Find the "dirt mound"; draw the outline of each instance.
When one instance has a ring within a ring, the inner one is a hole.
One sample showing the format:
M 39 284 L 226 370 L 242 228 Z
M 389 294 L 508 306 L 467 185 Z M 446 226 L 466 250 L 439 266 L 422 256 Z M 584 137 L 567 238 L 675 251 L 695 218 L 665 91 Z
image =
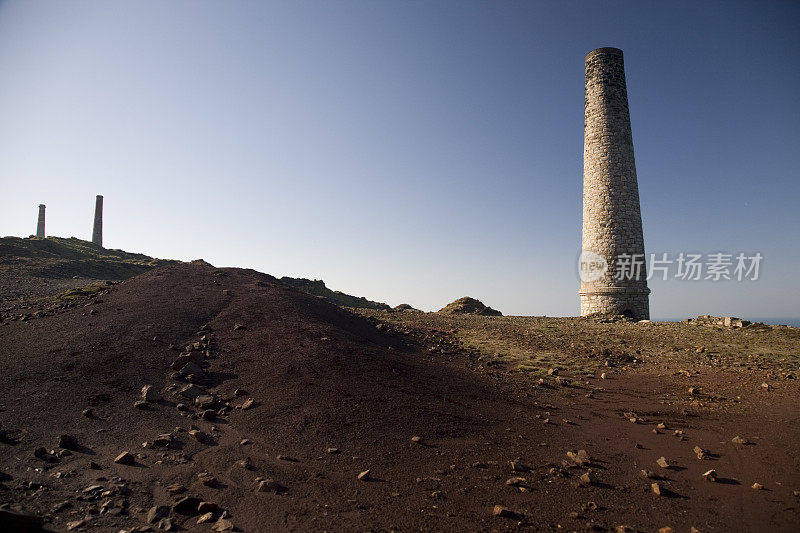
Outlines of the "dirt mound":
M 413 307 L 409 304 L 404 303 L 398 305 L 393 308 L 392 307 L 392 311 L 397 312 L 423 312 Z
M 240 269 L 217 269 L 200 263 L 165 266 L 94 293 L 79 305 L 45 316 L 0 326 L 4 385 L 0 390 L 0 425 L 9 441 L 0 446 L 0 502 L 14 503 L 21 511 L 49 517 L 57 530 L 89 513 L 88 527 L 106 530 L 141 525 L 145 518 L 134 510 L 174 504 L 177 498 L 162 487 L 179 482 L 187 495 L 212 502 L 229 511 L 237 527 L 253 532 L 270 523 L 277 529 L 368 529 L 371 524 L 387 528 L 401 515 L 382 507 L 405 507 L 399 501 L 388 503 L 389 494 L 414 481 L 407 474 L 434 475 L 431 469 L 443 466 L 421 459 L 422 446 L 409 441 L 416 434 L 432 440 L 477 437 L 491 422 L 493 410 L 508 411 L 508 406 L 485 404 L 463 409 L 475 394 L 490 395 L 490 385 L 466 370 L 418 356 L 409 341 L 378 328 L 376 321 L 354 315 L 319 298 L 291 289 L 271 276 Z M 106 505 L 114 513 L 93 514 L 103 500 L 74 496 L 97 482 L 115 494 Z M 192 383 L 214 399 L 199 407 L 179 391 Z M 287 489 L 281 495 L 255 492 L 257 477 L 272 479 Z M 182 376 L 175 371 L 181 350 L 202 368 Z M 80 448 L 55 457 L 61 433 L 74 435 Z M 143 386 L 148 384 L 162 401 L 136 404 Z M 124 449 L 134 454 L 135 466 L 116 465 L 112 460 Z M 192 527 L 196 520 L 174 513 L 170 516 L 184 527 Z M 210 471 L 217 481 L 206 487 L 196 474 Z M 358 480 L 357 473 L 370 469 L 374 484 Z M 187 432 L 200 429 L 208 438 L 200 443 Z M 52 513 L 53 506 L 67 500 L 62 512 Z M 247 459 L 252 468 L 236 467 L 237 461 Z M 30 498 L 30 487 L 40 487 L 37 498 Z M 463 517 L 464 528 L 477 519 Z M 352 513 L 354 497 L 361 511 Z M 317 502 L 324 502 L 328 511 L 319 510 Z M 240 408 L 251 397 L 250 409 Z M 424 523 L 408 518 L 418 528 Z
M 438 311 L 438 313 L 455 315 L 458 314 L 462 314 L 488 316 L 502 316 L 501 312 L 488 307 L 478 300 L 470 297 L 463 297 L 452 302 Z

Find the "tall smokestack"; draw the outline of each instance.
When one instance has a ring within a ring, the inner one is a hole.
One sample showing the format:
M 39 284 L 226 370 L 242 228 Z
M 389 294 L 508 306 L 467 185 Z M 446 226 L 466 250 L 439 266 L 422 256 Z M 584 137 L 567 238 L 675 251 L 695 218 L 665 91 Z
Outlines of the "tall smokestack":
M 96 195 L 96 203 L 95 210 L 93 231 L 92 238 L 92 242 L 97 245 L 102 247 L 102 222 L 103 200 L 103 195 Z
M 641 213 L 622 51 L 615 48 L 601 48 L 588 53 L 585 63 L 585 132 L 583 210 L 583 252 L 581 258 L 582 283 L 580 292 L 581 316 L 597 313 L 623 314 L 639 320 L 649 318 L 649 290 L 647 286 Z M 615 271 L 619 261 L 638 265 L 631 275 L 618 276 Z M 588 269 L 592 264 L 600 268 Z
M 46 208 L 45 204 L 39 204 L 38 221 L 36 234 L 36 237 L 41 238 L 45 238 L 45 208 Z

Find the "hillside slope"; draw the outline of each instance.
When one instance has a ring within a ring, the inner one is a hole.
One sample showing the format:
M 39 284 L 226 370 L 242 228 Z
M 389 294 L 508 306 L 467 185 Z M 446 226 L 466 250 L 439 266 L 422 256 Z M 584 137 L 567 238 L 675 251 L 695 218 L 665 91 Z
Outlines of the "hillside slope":
M 287 287 L 269 276 L 251 271 L 182 264 L 159 268 L 109 288 L 86 301 L 90 304 L 26 322 L 17 321 L 0 328 L 0 364 L 4 366 L 5 385 L 0 391 L 3 424 L 14 444 L 0 445 L 0 471 L 13 478 L 12 485 L 26 488 L 1 492 L 2 500 L 23 503 L 28 511 L 47 515 L 58 528 L 75 519 L 70 512 L 51 513 L 52 504 L 68 499 L 81 520 L 87 512 L 94 528 L 108 529 L 141 524 L 144 517 L 135 511 L 176 501 L 163 487 L 181 482 L 189 494 L 218 504 L 230 512 L 237 526 L 247 531 L 265 530 L 263 523 L 279 528 L 366 529 L 369 524 L 388 529 L 393 523 L 418 528 L 421 517 L 404 515 L 405 503 L 390 494 L 403 490 L 406 499 L 428 499 L 414 487 L 413 478 L 448 467 L 453 458 L 429 461 L 436 451 L 410 442 L 417 433 L 429 439 L 473 438 L 495 423 L 491 412 L 517 409 L 503 400 L 476 403 L 472 398 L 491 396 L 491 386 L 465 370 L 417 357 L 404 339 L 383 333 L 369 320 Z M 257 407 L 231 410 L 204 422 L 191 402 L 174 394 L 186 381 L 169 378 L 180 347 L 196 342 L 204 335 L 213 337 L 211 357 L 199 383 L 217 398 L 216 410 L 254 398 Z M 119 475 L 127 495 L 112 502 L 126 510 L 119 515 L 91 515 L 94 503 L 74 501 L 75 491 Z M 50 462 L 34 457 L 36 447 L 55 448 L 62 433 L 75 435 L 81 450 Z M 165 400 L 143 411 L 133 406 L 143 385 L 151 384 Z M 288 490 L 283 494 L 254 493 L 257 477 L 273 478 Z M 143 449 L 141 443 L 168 432 L 175 436 L 174 449 Z M 135 468 L 114 464 L 112 459 L 124 449 L 138 454 Z M 209 444 L 194 442 L 185 431 L 196 427 L 210 435 Z M 215 487 L 204 486 L 195 476 L 209 470 L 221 482 Z M 371 468 L 374 482 L 358 481 L 357 473 Z M 425 518 L 425 523 L 447 526 L 449 517 Z M 254 470 L 236 467 L 236 462 L 248 457 Z M 460 521 L 466 527 L 478 518 L 469 512 Z M 44 486 L 30 498 L 29 481 Z M 180 515 L 172 517 L 189 528 L 196 518 L 187 522 Z M 68 477 L 53 479 L 54 472 L 70 472 Z M 80 414 L 89 407 L 94 411 L 92 419 Z M 189 404 L 188 412 L 178 410 L 177 403 Z M 327 453 L 332 446 L 342 453 Z
M 9 531 L 10 511 L 40 517 L 48 530 L 111 531 L 155 530 L 224 531 L 423 531 L 613 530 L 625 524 L 635 531 L 654 531 L 668 525 L 679 531 L 795 531 L 799 515 L 795 491 L 800 491 L 800 424 L 795 413 L 800 391 L 795 377 L 800 336 L 790 328 L 703 329 L 698 325 L 616 324 L 581 320 L 345 310 L 252 270 L 220 269 L 200 263 L 167 265 L 75 297 L 69 305 L 0 324 L 0 531 Z M 511 345 L 546 353 L 549 362 L 564 358 L 544 379 L 512 367 Z M 712 364 L 721 349 L 763 350 L 777 342 L 782 351 L 762 360 L 738 357 L 723 368 Z M 660 356 L 666 338 L 678 342 L 688 332 L 691 345 L 702 338 L 711 351 L 682 348 L 679 360 Z M 717 471 L 717 483 L 702 477 L 710 469 Z M 581 358 L 602 372 L 582 370 Z M 144 385 L 152 386 L 145 402 L 140 394 Z
M 0 241 L 0 306 L 8 310 L 60 294 L 66 291 L 101 281 L 117 281 L 127 279 L 161 265 L 175 263 L 169 260 L 157 259 L 145 255 L 103 248 L 92 243 L 75 238 L 48 237 L 44 239 L 34 238 L 2 237 Z
M 390 306 L 384 303 L 371 301 L 363 297 L 352 296 L 339 291 L 335 291 L 327 288 L 323 280 L 312 280 L 301 278 L 282 277 L 280 281 L 300 291 L 319 297 L 323 298 L 336 305 L 343 307 L 382 310 L 390 309 Z

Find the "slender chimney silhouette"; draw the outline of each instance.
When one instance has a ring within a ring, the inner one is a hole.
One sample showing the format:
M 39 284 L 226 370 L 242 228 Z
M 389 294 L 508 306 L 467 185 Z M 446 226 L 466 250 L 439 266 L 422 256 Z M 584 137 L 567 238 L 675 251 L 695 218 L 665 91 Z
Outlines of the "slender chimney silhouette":
M 647 286 L 642 224 L 622 50 L 614 48 L 600 48 L 588 53 L 585 62 L 585 130 L 582 246 L 580 304 L 582 316 L 598 313 L 623 314 L 639 320 L 649 319 L 649 290 Z M 631 265 L 636 265 L 628 275 L 619 276 L 616 269 L 626 261 Z
M 45 238 L 45 208 L 46 208 L 45 204 L 39 204 L 38 221 L 36 234 L 36 237 Z
M 96 200 L 93 231 L 92 238 L 92 242 L 102 247 L 102 222 L 103 200 L 103 195 L 97 195 Z

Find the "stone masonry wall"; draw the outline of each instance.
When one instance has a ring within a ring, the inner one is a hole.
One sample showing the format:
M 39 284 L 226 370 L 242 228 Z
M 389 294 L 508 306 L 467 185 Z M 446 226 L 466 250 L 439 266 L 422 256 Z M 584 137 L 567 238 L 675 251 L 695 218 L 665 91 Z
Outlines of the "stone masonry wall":
M 617 256 L 625 254 L 644 254 L 643 234 L 622 50 L 614 48 L 601 48 L 588 53 L 585 64 L 585 126 L 582 249 L 594 252 L 605 258 L 609 266 L 604 276 L 594 281 L 580 283 L 581 316 L 596 313 L 630 314 L 637 319 L 649 319 L 649 292 L 646 281 L 647 268 L 643 263 L 640 279 L 615 280 Z

